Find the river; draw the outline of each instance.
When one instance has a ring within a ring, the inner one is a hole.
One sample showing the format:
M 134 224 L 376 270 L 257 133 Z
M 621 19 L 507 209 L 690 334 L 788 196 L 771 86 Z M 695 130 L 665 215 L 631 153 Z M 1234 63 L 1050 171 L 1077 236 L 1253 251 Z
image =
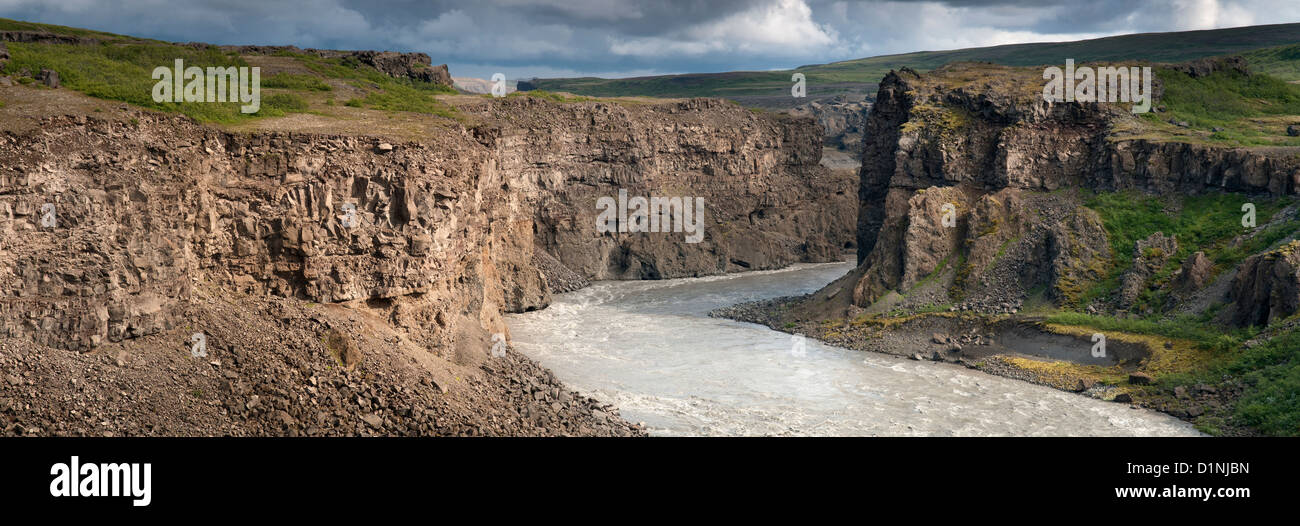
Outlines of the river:
M 667 436 L 1098 436 L 1158 436 L 1199 434 L 1188 424 L 1170 416 L 967 369 L 960 366 L 844 349 L 807 339 L 801 353 L 790 335 L 757 325 L 707 317 L 709 310 L 739 302 L 812 292 L 852 269 L 851 263 L 799 264 L 786 269 L 674 280 L 597 282 L 586 289 L 556 296 L 550 308 L 508 317 L 514 348 L 549 368 L 572 388 L 618 407 L 624 419 L 645 424 L 652 435 Z

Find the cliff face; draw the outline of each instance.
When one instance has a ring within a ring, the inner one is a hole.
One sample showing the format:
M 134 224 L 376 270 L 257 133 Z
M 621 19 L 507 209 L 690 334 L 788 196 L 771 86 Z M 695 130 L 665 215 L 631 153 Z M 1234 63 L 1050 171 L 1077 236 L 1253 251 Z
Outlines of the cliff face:
M 1244 261 L 1231 284 L 1231 296 L 1236 300 L 1235 307 L 1229 314 L 1231 322 L 1239 326 L 1253 325 L 1259 327 L 1265 327 L 1300 310 L 1300 241 L 1294 241 L 1273 251 L 1253 256 Z
M 911 301 L 947 302 L 946 296 L 960 301 L 959 307 L 1002 312 L 1015 307 L 1028 291 L 1044 286 L 1050 298 L 1062 303 L 1073 301 L 1086 286 L 1102 278 L 1112 254 L 1105 230 L 1096 214 L 1063 189 L 1083 188 L 1096 191 L 1136 190 L 1159 195 L 1190 194 L 1219 191 L 1278 196 L 1295 195 L 1300 187 L 1300 159 L 1284 151 L 1236 148 L 1114 137 L 1114 129 L 1135 121 L 1124 109 L 1102 104 L 1050 104 L 1036 94 L 1042 82 L 1023 70 L 981 64 L 951 66 L 923 76 L 907 70 L 889 74 L 883 81 L 868 122 L 861 174 L 857 269 L 851 303 L 866 308 L 893 293 L 918 296 Z M 942 294 L 926 294 L 927 277 L 937 282 Z
M 857 153 L 861 150 L 867 117 L 873 102 L 869 98 L 840 95 L 829 99 L 813 101 L 790 109 L 789 114 L 796 116 L 805 116 L 814 118 L 823 129 L 824 141 L 827 146 Z
M 468 135 L 437 136 L 428 144 L 407 144 L 380 154 L 373 140 L 336 136 L 224 133 L 174 117 L 141 113 L 134 124 L 94 119 L 53 118 L 43 122 L 38 133 L 5 137 L 0 231 L 5 232 L 4 316 L 5 334 L 82 350 L 171 328 L 178 322 L 175 309 L 199 283 L 261 295 L 272 294 L 321 303 L 359 301 L 386 306 L 395 324 L 419 330 L 421 341 L 432 347 L 450 346 L 457 330 L 504 331 L 500 311 L 546 301 L 540 276 L 508 265 L 519 257 L 526 262 L 532 246 L 528 212 L 511 206 L 500 190 L 505 174 L 491 168 L 486 152 Z M 51 220 L 41 224 L 44 207 L 53 212 Z
M 703 100 L 631 108 L 605 103 L 557 104 L 527 98 L 487 102 L 478 108 L 491 124 L 430 134 L 419 141 L 390 145 L 373 138 L 304 134 L 223 132 L 176 117 L 140 112 L 133 122 L 81 117 L 49 117 L 29 134 L 8 134 L 0 145 L 0 225 L 5 272 L 1 274 L 3 335 L 80 350 L 170 329 L 182 322 L 175 312 L 196 286 L 230 287 L 249 294 L 281 296 L 321 303 L 353 302 L 380 313 L 422 345 L 454 357 L 459 347 L 487 348 L 492 333 L 506 333 L 501 313 L 546 307 L 553 288 L 567 290 L 583 278 L 662 278 L 776 267 L 799 261 L 827 261 L 837 257 L 850 235 L 852 198 L 847 181 L 834 181 L 818 162 L 818 131 L 810 120 L 775 120 L 720 102 Z M 620 187 L 632 195 L 705 197 L 703 241 L 688 244 L 683 233 L 597 233 L 597 198 L 616 195 Z M 538 263 L 536 246 L 559 259 L 567 269 Z M 50 226 L 42 226 L 46 207 L 53 212 Z M 572 269 L 579 277 L 558 275 Z
M 512 123 L 491 127 L 486 143 L 497 160 L 499 169 L 515 176 L 510 183 L 534 211 L 534 235 L 538 246 L 587 279 L 657 279 L 776 268 L 797 262 L 837 261 L 852 241 L 854 207 L 853 180 L 820 166 L 820 131 L 811 119 L 762 116 L 720 100 L 702 99 L 656 105 L 628 105 L 594 102 L 555 104 L 525 97 L 464 108 L 497 122 Z M 630 198 L 681 197 L 686 204 L 703 197 L 703 238 L 691 243 L 686 232 L 600 232 L 596 230 L 599 198 L 618 199 L 620 189 Z
M 465 126 L 447 120 L 427 127 L 413 141 L 351 134 L 224 131 L 179 117 L 98 102 L 60 90 L 11 87 L 0 145 L 0 352 L 0 365 L 27 380 L 0 388 L 0 412 L 27 389 L 60 394 L 0 422 L 6 433 L 83 433 L 77 413 L 115 422 L 101 431 L 128 434 L 641 434 L 604 405 L 566 391 L 549 373 L 506 348 L 504 313 L 546 307 L 553 292 L 583 287 L 588 279 L 647 278 L 699 275 L 835 259 L 852 236 L 854 182 L 819 167 L 820 134 L 813 120 L 766 117 L 726 103 L 702 100 L 622 106 L 604 102 L 558 103 L 527 98 L 461 100 Z M 616 196 L 621 188 L 633 195 L 705 198 L 703 240 L 688 244 L 683 233 L 603 233 L 596 231 L 597 198 Z M 55 371 L 100 371 L 101 379 L 69 386 Z M 191 359 L 192 334 L 201 334 L 209 350 L 204 360 Z M 123 389 L 133 390 L 133 405 L 111 405 Z

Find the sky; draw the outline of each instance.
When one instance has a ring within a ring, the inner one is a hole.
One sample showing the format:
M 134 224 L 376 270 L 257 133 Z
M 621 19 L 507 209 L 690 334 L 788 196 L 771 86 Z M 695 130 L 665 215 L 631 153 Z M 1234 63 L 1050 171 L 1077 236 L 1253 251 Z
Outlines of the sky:
M 594 76 L 621 77 L 676 73 L 779 69 L 887 54 L 1030 42 L 1066 41 L 1129 33 L 1207 29 L 1262 24 L 1300 22 L 1300 0 L 948 0 L 924 1 L 822 0 L 473 0 L 467 1 L 407 0 L 0 0 L 0 17 L 86 28 L 171 41 L 223 44 L 296 45 L 300 47 L 417 51 L 429 54 L 435 64 L 448 63 L 453 76 L 487 78 L 500 71 L 510 78 Z

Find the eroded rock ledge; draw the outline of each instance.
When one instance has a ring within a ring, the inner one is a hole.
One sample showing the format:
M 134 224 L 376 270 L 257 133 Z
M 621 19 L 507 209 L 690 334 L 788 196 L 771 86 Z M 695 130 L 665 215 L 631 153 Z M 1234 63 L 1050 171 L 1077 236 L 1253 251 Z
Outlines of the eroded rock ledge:
M 1111 248 L 1098 216 L 1058 190 L 1080 188 L 1098 191 L 1135 190 L 1162 195 L 1224 191 L 1255 195 L 1290 196 L 1300 191 L 1300 158 L 1286 149 L 1242 148 L 1116 137 L 1114 131 L 1137 121 L 1123 109 L 1107 104 L 1051 104 L 1024 87 L 1040 86 L 1023 70 L 983 64 L 959 64 L 924 75 L 905 69 L 884 78 L 868 123 L 862 164 L 857 237 L 859 266 L 850 282 L 831 286 L 852 291 L 847 302 L 862 308 L 897 300 L 896 294 L 926 295 L 926 284 L 935 281 L 934 303 L 944 303 L 952 296 L 975 310 L 1005 312 L 1037 287 L 1045 287 L 1051 300 L 1069 304 L 1088 285 L 1103 277 Z M 1260 318 L 1245 312 L 1237 319 Z M 951 222 L 943 225 L 946 210 Z

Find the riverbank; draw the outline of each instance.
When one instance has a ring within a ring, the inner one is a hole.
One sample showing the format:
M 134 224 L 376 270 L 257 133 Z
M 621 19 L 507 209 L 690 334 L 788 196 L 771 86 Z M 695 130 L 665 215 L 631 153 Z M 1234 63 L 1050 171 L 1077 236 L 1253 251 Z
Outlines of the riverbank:
M 100 437 L 165 436 L 582 436 L 628 437 L 645 435 L 644 429 L 621 418 L 616 407 L 574 392 L 547 369 L 510 348 L 484 356 L 469 350 L 447 359 L 432 353 L 363 302 L 339 305 L 213 290 L 199 285 L 172 327 L 122 342 L 108 342 L 88 353 L 77 353 L 12 338 L 0 338 L 0 436 L 77 436 Z M 202 327 L 202 345 L 191 337 Z
M 1165 413 L 1197 426 L 1201 431 L 1221 435 L 1253 435 L 1249 428 L 1205 424 L 1225 419 L 1243 393 L 1244 385 L 1237 378 L 1225 377 L 1219 382 L 1169 388 L 1153 386 L 1153 374 L 1190 371 L 1207 357 L 1197 355 L 1208 353 L 1185 340 L 1108 331 L 1104 357 L 1096 356 L 1092 329 L 1051 323 L 1043 316 L 993 315 L 961 311 L 918 312 L 878 315 L 862 313 L 844 318 L 802 319 L 791 313 L 800 311 L 800 304 L 813 298 L 813 293 L 742 303 L 710 311 L 710 316 L 758 324 L 784 333 L 795 334 L 843 348 L 905 357 L 913 360 L 951 363 L 997 376 L 1028 382 L 1097 399 Z
M 987 375 L 950 364 L 923 363 L 887 354 L 863 353 L 809 339 L 797 346 L 791 336 L 762 326 L 708 316 L 709 312 L 737 303 L 813 292 L 852 269 L 852 262 L 826 264 L 801 264 L 785 269 L 683 279 L 597 282 L 582 290 L 556 296 L 549 308 L 507 316 L 513 346 L 580 393 L 616 406 L 627 421 L 642 422 L 651 436 L 1192 436 L 1198 434 L 1189 424 L 1161 413 L 1130 410 L 1127 406 L 1079 397 L 1040 385 Z

